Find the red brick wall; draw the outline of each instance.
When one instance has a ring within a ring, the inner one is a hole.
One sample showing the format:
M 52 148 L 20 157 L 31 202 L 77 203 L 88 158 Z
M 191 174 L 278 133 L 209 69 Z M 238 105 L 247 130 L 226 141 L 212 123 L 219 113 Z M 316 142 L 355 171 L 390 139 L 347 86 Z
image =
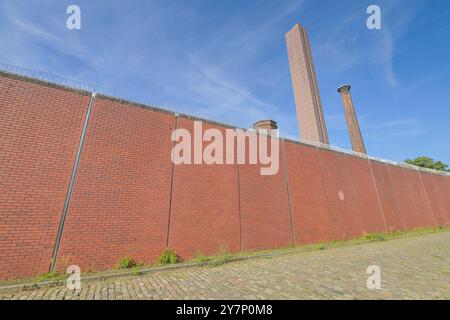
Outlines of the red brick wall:
M 350 156 L 326 150 L 320 150 L 319 155 L 323 179 L 330 216 L 330 222 L 333 227 L 334 239 L 346 239 L 356 237 L 361 235 L 364 229 L 362 218 L 358 211 L 359 211 L 356 192 L 353 188 L 351 178 L 352 170 L 347 160 Z M 340 192 L 344 196 L 342 201 L 339 196 Z
M 319 161 L 319 152 L 317 148 L 293 143 L 285 143 L 286 159 L 289 175 L 289 183 L 294 226 L 297 243 L 310 243 L 334 240 L 333 227 L 331 224 L 324 184 L 322 177 L 322 172 Z
M 388 165 L 386 164 L 374 161 L 371 161 L 371 166 L 380 199 L 382 206 L 387 228 L 390 231 L 397 231 L 406 229 L 405 225 L 402 219 L 401 211 L 400 210 L 397 196 L 393 184 L 391 176 Z
M 171 171 L 171 144 L 170 139 L 175 123 L 175 117 L 169 114 L 156 112 L 146 108 L 133 106 L 98 98 L 94 103 L 69 210 L 65 226 L 58 258 L 59 270 L 69 264 L 79 265 L 84 270 L 114 267 L 124 256 L 130 256 L 139 261 L 147 263 L 154 262 L 156 257 L 165 249 L 168 218 Z
M 450 181 L 450 177 L 447 177 L 443 179 L 446 181 L 447 187 L 447 192 L 445 197 L 446 197 L 448 203 L 449 201 L 450 202 Z M 449 206 L 447 206 L 447 215 L 448 219 L 447 221 L 447 225 L 450 225 L 450 203 L 449 204 Z
M 0 76 L 0 279 L 25 277 L 48 272 L 54 244 L 75 157 L 89 100 L 89 96 Z
M 410 192 L 409 186 L 406 182 L 405 171 L 402 167 L 393 166 L 389 165 L 389 169 L 391 174 L 392 179 L 395 193 L 398 201 L 400 214 L 405 225 L 405 229 L 412 229 L 420 227 L 419 219 L 416 207 L 412 199 L 415 195 Z
M 177 119 L 173 114 L 109 99 L 100 96 L 94 102 L 63 233 L 56 268 L 61 271 L 69 264 L 79 265 L 83 271 L 111 268 L 123 257 L 130 256 L 141 262 L 150 263 L 168 246 L 185 259 L 201 254 L 208 255 L 224 250 L 230 251 L 266 249 L 284 247 L 294 243 L 310 243 L 361 236 L 365 232 L 409 229 L 436 225 L 450 225 L 450 178 L 403 168 L 323 149 L 285 141 L 280 147 L 280 170 L 275 176 L 261 176 L 260 165 L 171 165 L 171 135 Z M 0 79 L 0 279 L 18 278 L 44 273 L 48 271 L 84 121 L 89 102 L 89 95 L 27 80 L 7 76 Z M 180 116 L 177 127 L 193 131 L 193 120 Z M 225 126 L 203 122 L 203 129 L 216 128 L 224 132 Z
M 447 185 L 447 189 L 446 198 L 448 199 L 450 199 L 450 177 L 447 177 L 443 179 L 445 180 Z M 449 219 L 450 220 L 450 207 L 447 207 L 447 212 Z M 450 200 L 447 200 L 449 201 L 450 201 Z M 450 222 L 449 220 L 449 224 Z
M 289 246 L 293 241 L 287 190 L 285 178 L 285 168 L 280 157 L 280 167 L 278 173 L 272 176 L 262 176 L 260 172 L 261 165 L 240 165 L 240 185 L 242 224 L 242 244 L 243 250 L 250 250 L 265 249 Z M 280 144 L 280 153 L 281 151 L 281 142 Z
M 427 173 L 422 172 L 421 174 L 430 204 L 431 208 L 432 208 L 437 225 L 450 225 L 450 191 L 445 187 L 448 187 L 448 183 L 450 179 L 445 177 Z
M 387 232 L 384 215 L 377 191 L 372 172 L 367 159 L 348 156 L 345 162 L 348 166 L 348 171 L 351 188 L 355 195 L 355 202 L 357 206 L 356 214 L 361 217 L 362 227 L 361 231 L 366 233 Z
M 450 177 L 446 177 L 444 180 L 447 182 L 447 197 L 450 198 Z
M 240 225 L 238 195 L 238 174 L 237 165 L 183 165 L 175 165 L 171 220 L 169 238 L 169 247 L 173 249 L 183 258 L 190 258 L 198 254 L 207 255 L 215 254 L 221 251 L 240 252 Z M 193 139 L 194 121 L 185 118 L 179 118 L 177 127 L 189 130 Z M 213 128 L 221 131 L 225 138 L 225 128 L 218 127 L 207 123 L 203 123 L 203 131 Z M 192 160 L 194 155 L 192 142 Z M 204 148 L 208 143 L 204 142 Z
M 404 169 L 404 188 L 408 188 L 406 189 L 409 190 L 409 201 L 411 201 L 414 206 L 416 210 L 417 222 L 418 227 L 432 227 L 436 226 L 434 217 L 424 188 L 422 184 L 420 173 L 419 171 Z

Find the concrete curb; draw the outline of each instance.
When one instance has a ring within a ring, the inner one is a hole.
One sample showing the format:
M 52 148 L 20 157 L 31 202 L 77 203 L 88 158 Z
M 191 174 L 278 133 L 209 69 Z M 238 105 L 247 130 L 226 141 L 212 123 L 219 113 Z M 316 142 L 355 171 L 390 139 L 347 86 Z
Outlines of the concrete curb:
M 137 278 L 141 276 L 163 272 L 174 271 L 182 269 L 189 269 L 199 267 L 221 265 L 233 262 L 275 257 L 298 253 L 313 252 L 317 250 L 308 250 L 300 247 L 280 252 L 275 252 L 251 255 L 248 256 L 234 257 L 224 260 L 214 260 L 195 263 L 183 263 L 175 265 L 156 267 L 151 267 L 140 270 L 138 275 L 136 271 L 128 270 L 107 272 L 100 274 L 96 274 L 89 276 L 82 276 L 83 283 L 97 281 L 101 281 L 109 279 L 118 279 L 134 277 Z M 66 279 L 59 279 L 61 280 L 47 281 L 36 283 L 22 283 L 4 286 L 0 286 L 0 292 L 4 292 L 22 290 L 28 290 L 41 289 L 47 287 L 61 286 L 66 284 Z M 449 232 L 450 230 L 437 230 L 434 232 L 425 232 L 421 234 L 410 234 L 400 235 L 394 238 L 382 240 L 373 240 L 363 241 L 359 243 L 343 243 L 336 247 L 333 246 L 324 248 L 327 250 L 335 248 L 339 248 L 365 244 L 379 243 L 413 237 L 417 236 L 430 235 L 443 232 Z
M 233 262 L 249 260 L 261 258 L 265 258 L 284 255 L 297 252 L 295 251 L 290 251 L 288 252 L 272 253 L 241 257 L 233 257 L 226 260 L 214 260 L 196 263 L 187 263 L 175 265 L 159 267 L 148 268 L 140 270 L 138 274 L 134 271 L 129 270 L 113 272 L 89 276 L 82 276 L 83 283 L 109 279 L 117 279 L 133 277 L 138 277 L 155 273 L 173 271 L 183 269 L 189 269 L 197 267 L 220 265 Z M 66 284 L 66 279 L 59 279 L 61 280 L 47 281 L 36 283 L 23 283 L 5 286 L 0 287 L 0 292 L 5 292 L 19 290 L 29 290 L 40 289 L 46 287 L 62 286 L 62 285 Z

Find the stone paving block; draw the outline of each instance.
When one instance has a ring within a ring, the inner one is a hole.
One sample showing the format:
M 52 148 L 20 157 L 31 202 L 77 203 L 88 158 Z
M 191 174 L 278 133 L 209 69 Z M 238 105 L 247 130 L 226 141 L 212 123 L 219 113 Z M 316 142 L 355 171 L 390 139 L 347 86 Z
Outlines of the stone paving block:
M 227 300 L 242 299 L 376 299 L 450 299 L 450 231 L 353 246 L 344 246 L 308 252 L 297 252 L 266 259 L 262 258 L 229 263 L 218 266 L 183 269 L 140 276 L 83 283 L 81 291 L 76 293 L 63 287 L 45 288 L 23 291 L 0 292 L 0 299 L 48 299 L 52 300 L 73 299 L 134 299 L 138 300 L 151 299 L 155 300 L 180 299 L 223 299 Z M 381 290 L 367 290 L 367 268 L 371 265 L 378 265 L 381 269 Z

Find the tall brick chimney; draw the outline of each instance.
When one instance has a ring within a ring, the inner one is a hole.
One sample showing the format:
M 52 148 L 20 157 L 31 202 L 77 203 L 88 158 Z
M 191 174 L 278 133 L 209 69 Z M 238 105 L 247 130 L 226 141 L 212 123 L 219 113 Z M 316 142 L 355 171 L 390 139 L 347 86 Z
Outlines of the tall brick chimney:
M 347 84 L 338 88 L 338 91 L 341 95 L 347 122 L 350 137 L 352 146 L 352 150 L 359 153 L 367 154 L 367 153 L 357 118 L 356 113 L 351 96 L 350 92 L 351 86 Z
M 328 134 L 324 118 L 321 100 L 318 87 L 315 69 L 313 63 L 309 39 L 306 30 L 298 24 L 286 34 L 286 38 L 290 67 L 292 82 L 296 105 L 298 121 L 300 128 L 301 138 L 315 142 L 329 144 Z

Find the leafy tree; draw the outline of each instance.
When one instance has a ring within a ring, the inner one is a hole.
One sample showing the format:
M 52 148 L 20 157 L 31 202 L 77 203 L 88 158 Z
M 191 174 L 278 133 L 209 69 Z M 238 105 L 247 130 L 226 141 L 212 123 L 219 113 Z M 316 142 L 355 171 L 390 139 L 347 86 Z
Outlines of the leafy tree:
M 419 157 L 413 160 L 409 159 L 405 160 L 406 163 L 417 166 L 441 171 L 448 171 L 450 172 L 447 168 L 450 166 L 440 161 L 435 161 L 431 158 L 422 156 L 424 157 Z

